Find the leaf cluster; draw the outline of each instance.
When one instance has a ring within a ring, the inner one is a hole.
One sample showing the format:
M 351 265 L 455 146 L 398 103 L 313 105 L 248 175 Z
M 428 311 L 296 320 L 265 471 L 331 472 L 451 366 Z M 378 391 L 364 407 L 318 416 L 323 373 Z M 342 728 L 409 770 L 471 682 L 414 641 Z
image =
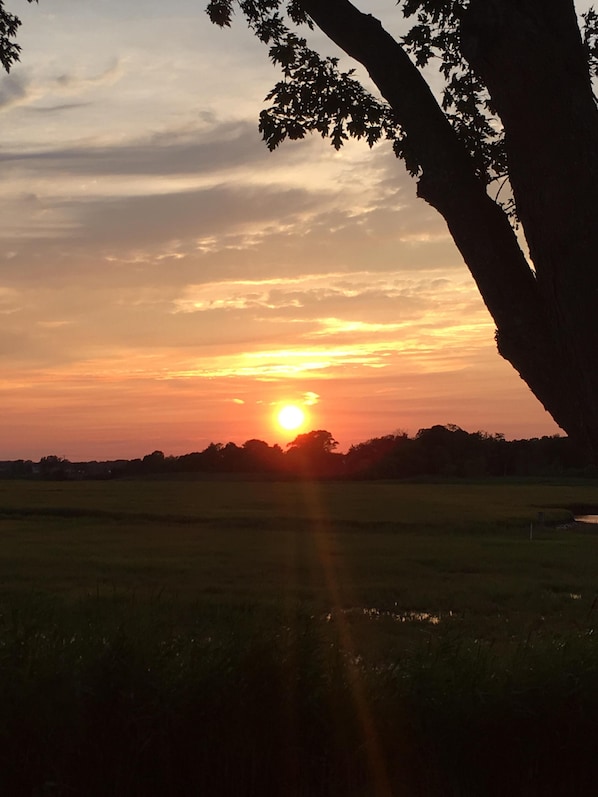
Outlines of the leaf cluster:
M 474 73 L 461 53 L 460 23 L 470 0 L 406 0 L 403 7 L 405 18 L 416 17 L 416 22 L 402 41 L 405 48 L 413 57 L 417 66 L 422 68 L 435 61 L 444 80 L 442 92 L 442 107 L 455 132 L 471 156 L 477 174 L 486 184 L 503 175 L 507 172 L 503 127 L 493 108 L 488 91 L 480 77 Z
M 371 146 L 381 139 L 391 139 L 396 156 L 405 159 L 408 170 L 414 175 L 419 172 L 419 165 L 410 150 L 409 143 L 386 102 L 375 97 L 355 78 L 353 71 L 341 72 L 337 59 L 323 56 L 308 47 L 305 39 L 296 34 L 297 25 L 313 26 L 298 0 L 210 0 L 207 11 L 212 21 L 219 26 L 230 26 L 236 5 L 258 38 L 269 47 L 270 60 L 281 68 L 283 78 L 266 97 L 272 104 L 260 114 L 260 132 L 271 151 L 286 139 L 299 139 L 314 131 L 329 139 L 337 150 L 350 138 L 363 139 Z M 486 184 L 506 173 L 503 130 L 493 110 L 487 90 L 480 78 L 475 75 L 461 54 L 459 24 L 469 0 L 404 0 L 403 13 L 406 18 L 415 17 L 415 23 L 401 42 L 420 69 L 433 60 L 438 62 L 443 79 L 442 106 L 457 135 L 472 157 L 476 173 Z
M 349 138 L 364 139 L 370 147 L 382 139 L 390 139 L 399 155 L 407 156 L 406 142 L 388 104 L 374 97 L 354 76 L 354 70 L 340 71 L 338 58 L 324 57 L 308 46 L 306 39 L 296 34 L 296 26 L 305 25 L 313 29 L 313 24 L 304 11 L 299 0 L 291 0 L 284 5 L 281 0 L 241 0 L 238 5 L 252 31 L 268 47 L 270 60 L 280 68 L 283 77 L 265 97 L 272 104 L 260 113 L 259 129 L 269 149 L 273 150 L 286 139 L 295 140 L 305 138 L 308 133 L 318 133 L 324 138 L 329 138 L 333 147 L 338 151 Z M 233 0 L 211 0 L 207 10 L 212 21 L 219 26 L 230 26 L 233 13 Z M 408 167 L 416 174 L 419 164 L 408 160 Z
M 404 160 L 410 173 L 417 176 L 421 168 L 412 151 L 409 141 L 394 117 L 392 110 L 385 101 L 372 95 L 356 78 L 353 71 L 341 71 L 337 59 L 323 56 L 308 47 L 305 39 L 297 34 L 298 26 L 314 27 L 300 0 L 210 0 L 207 10 L 212 21 L 219 26 L 229 26 L 237 7 L 255 34 L 268 47 L 271 61 L 282 69 L 283 77 L 266 97 L 271 104 L 260 115 L 259 128 L 268 147 L 273 150 L 285 139 L 301 139 L 313 131 L 328 139 L 337 150 L 350 138 L 363 139 L 371 146 L 382 139 L 390 140 L 396 155 Z M 448 121 L 471 158 L 475 173 L 485 185 L 496 184 L 495 199 L 516 222 L 516 211 L 510 190 L 503 128 L 484 82 L 470 67 L 461 50 L 461 23 L 472 0 L 397 0 L 406 19 L 414 18 L 411 28 L 400 42 L 420 70 L 436 63 L 442 80 L 441 104 Z M 598 14 L 591 8 L 583 16 L 583 34 L 591 75 L 598 78 Z
M 9 73 L 14 63 L 19 61 L 21 51 L 21 47 L 15 40 L 17 32 L 21 24 L 21 20 L 15 15 L 5 9 L 3 0 L 0 0 L 0 63 L 6 72 Z M 27 0 L 31 3 L 35 0 Z
M 582 15 L 583 25 L 583 40 L 587 55 L 589 65 L 590 73 L 593 78 L 598 78 L 598 14 L 592 6 L 587 12 Z
M 389 106 L 373 97 L 354 76 L 354 71 L 339 71 L 337 58 L 323 57 L 307 46 L 306 40 L 289 31 L 285 36 L 270 47 L 270 59 L 282 69 L 284 79 L 277 83 L 267 97 L 273 104 L 260 114 L 260 130 L 271 151 L 286 138 L 293 139 L 304 138 L 307 133 L 315 132 L 330 140 L 336 151 L 350 138 L 364 139 L 370 147 L 382 138 L 398 140 L 399 131 Z

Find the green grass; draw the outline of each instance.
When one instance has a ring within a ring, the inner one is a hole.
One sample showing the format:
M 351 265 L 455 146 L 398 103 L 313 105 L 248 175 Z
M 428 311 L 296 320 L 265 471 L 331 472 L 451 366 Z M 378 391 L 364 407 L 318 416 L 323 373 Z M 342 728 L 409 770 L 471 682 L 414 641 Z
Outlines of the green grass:
M 264 521 L 268 523 L 278 519 L 298 521 L 330 520 L 334 522 L 363 523 L 428 524 L 450 526 L 468 526 L 473 522 L 510 524 L 534 520 L 539 510 L 563 518 L 563 508 L 570 504 L 598 504 L 598 489 L 594 483 L 562 484 L 555 483 L 409 484 L 381 482 L 314 483 L 246 481 L 240 480 L 206 481 L 188 480 L 57 482 L 0 481 L 0 512 L 39 512 L 43 509 L 76 513 L 120 516 L 126 514 L 145 518 L 149 516 L 174 517 L 179 519 Z
M 324 483 L 125 481 L 68 483 L 0 482 L 0 792 L 13 795 L 260 795 L 441 797 L 445 795 L 591 795 L 598 769 L 596 762 L 598 687 L 596 533 L 591 529 L 536 525 L 532 541 L 528 532 L 539 511 L 554 522 L 568 518 L 566 506 L 598 503 L 598 491 L 593 485 Z
M 136 594 L 140 601 L 157 594 L 180 605 L 204 604 L 274 606 L 299 604 L 313 613 L 362 607 L 380 610 L 376 625 L 393 625 L 392 615 L 416 611 L 444 617 L 436 633 L 455 627 L 477 636 L 527 634 L 530 628 L 546 628 L 552 635 L 583 621 L 592 610 L 595 592 L 595 534 L 537 525 L 531 542 L 528 526 L 540 510 L 547 516 L 567 518 L 566 505 L 592 502 L 598 493 L 595 487 L 547 485 L 485 485 L 315 484 L 247 482 L 150 482 L 0 482 L 0 596 L 28 593 L 68 596 Z

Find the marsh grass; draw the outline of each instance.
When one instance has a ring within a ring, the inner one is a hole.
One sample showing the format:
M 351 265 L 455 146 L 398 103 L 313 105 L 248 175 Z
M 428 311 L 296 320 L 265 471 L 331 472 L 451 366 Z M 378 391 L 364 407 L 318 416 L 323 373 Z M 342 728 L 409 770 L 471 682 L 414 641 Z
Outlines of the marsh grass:
M 410 649 L 388 646 L 385 659 L 356 653 L 347 643 L 347 630 L 297 611 L 294 615 L 250 607 L 196 611 L 184 634 L 173 628 L 171 607 L 159 603 L 141 605 L 131 595 L 86 599 L 73 604 L 35 600 L 4 606 L 0 622 L 0 787 L 3 794 L 20 795 L 308 795 L 498 795 L 590 795 L 598 773 L 596 715 L 598 708 L 598 651 L 593 636 L 578 634 L 558 642 L 532 636 L 507 653 L 497 653 L 490 644 L 459 637 L 436 639 Z
M 567 517 L 567 506 L 594 506 L 598 504 L 596 482 L 546 483 L 512 482 L 417 484 L 390 482 L 272 482 L 237 480 L 206 481 L 190 480 L 43 482 L 21 481 L 0 481 L 0 513 L 66 513 L 105 517 L 111 513 L 118 519 L 125 515 L 137 515 L 140 519 L 173 517 L 198 520 L 239 521 L 283 519 L 294 521 L 326 518 L 345 523 L 377 523 L 436 525 L 455 528 L 487 523 L 518 524 L 536 520 L 538 510 L 544 511 L 548 521 Z
M 527 530 L 539 507 L 562 518 L 569 503 L 591 503 L 593 493 L 585 486 L 436 485 L 178 484 L 177 483 L 19 484 L 0 490 L 0 672 L 0 793 L 13 796 L 206 795 L 317 797 L 444 797 L 594 795 L 597 775 L 598 653 L 594 630 L 597 614 L 595 536 L 591 531 L 540 527 L 531 542 Z

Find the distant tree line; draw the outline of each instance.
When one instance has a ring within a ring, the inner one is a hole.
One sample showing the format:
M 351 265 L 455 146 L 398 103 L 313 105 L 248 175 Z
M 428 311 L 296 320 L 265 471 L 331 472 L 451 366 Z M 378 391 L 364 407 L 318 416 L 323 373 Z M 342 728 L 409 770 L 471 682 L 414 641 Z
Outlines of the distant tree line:
M 491 434 L 480 431 L 470 433 L 455 425 L 437 425 L 419 430 L 413 437 L 400 433 L 374 438 L 352 446 L 345 454 L 337 453 L 338 443 L 328 430 L 317 430 L 298 435 L 285 449 L 257 439 L 248 440 L 240 446 L 234 443 L 210 443 L 204 450 L 179 456 L 168 456 L 157 450 L 139 459 L 104 462 L 72 462 L 54 455 L 43 457 L 39 463 L 21 460 L 0 463 L 0 476 L 7 478 L 71 479 L 119 478 L 173 474 L 253 475 L 264 478 L 377 479 L 522 477 L 531 476 L 598 476 L 598 469 L 583 456 L 570 439 L 559 435 L 509 441 L 501 434 Z
M 491 434 L 481 431 L 470 433 L 455 425 L 436 425 L 429 428 L 420 429 L 413 438 L 406 434 L 390 435 L 369 440 L 351 447 L 346 458 L 346 474 L 354 478 L 406 478 L 423 477 L 468 478 L 569 475 L 574 476 L 598 476 L 598 471 L 569 438 L 557 435 L 538 438 L 507 441 L 503 434 Z

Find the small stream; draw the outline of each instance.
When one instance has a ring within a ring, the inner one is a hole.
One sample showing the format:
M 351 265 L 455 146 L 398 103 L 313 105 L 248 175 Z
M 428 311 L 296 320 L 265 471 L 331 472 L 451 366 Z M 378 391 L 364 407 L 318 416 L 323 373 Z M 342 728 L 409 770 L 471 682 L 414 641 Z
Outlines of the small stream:
M 583 504 L 574 504 L 566 507 L 571 513 L 575 522 L 591 525 L 598 525 L 598 506 L 595 504 Z

